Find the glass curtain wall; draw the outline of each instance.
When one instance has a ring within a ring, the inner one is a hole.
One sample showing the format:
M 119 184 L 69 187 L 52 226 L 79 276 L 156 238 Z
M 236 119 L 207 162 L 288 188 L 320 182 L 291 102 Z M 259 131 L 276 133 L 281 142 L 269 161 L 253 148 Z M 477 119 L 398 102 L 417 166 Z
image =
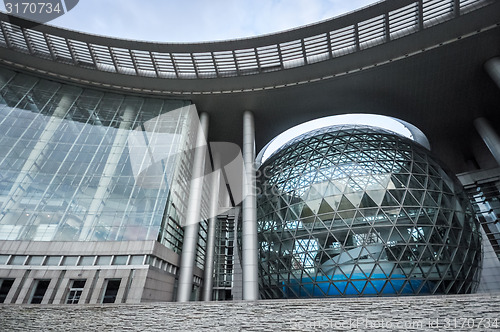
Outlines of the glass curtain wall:
M 288 298 L 305 297 L 471 293 L 478 285 L 481 263 L 481 238 L 478 225 L 466 196 L 460 186 L 431 155 L 429 151 L 408 139 L 378 128 L 359 126 L 334 126 L 310 132 L 297 138 L 270 157 L 259 169 L 258 186 L 258 225 L 259 229 L 261 292 L 262 298 Z
M 186 187 L 191 169 L 191 149 L 196 131 L 196 113 L 188 101 L 145 98 L 112 93 L 50 81 L 0 68 L 0 240 L 71 241 L 159 240 L 178 252 L 182 246 L 182 230 L 179 223 L 185 212 L 184 202 L 188 194 Z

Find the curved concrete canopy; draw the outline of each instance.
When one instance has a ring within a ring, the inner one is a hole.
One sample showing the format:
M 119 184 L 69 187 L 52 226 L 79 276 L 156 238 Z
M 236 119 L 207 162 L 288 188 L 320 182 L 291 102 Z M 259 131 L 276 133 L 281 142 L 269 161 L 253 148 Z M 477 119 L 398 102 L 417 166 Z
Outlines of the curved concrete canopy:
M 0 45 L 0 63 L 60 80 L 107 89 L 113 89 L 135 93 L 192 100 L 200 111 L 208 112 L 212 116 L 209 140 L 229 141 L 241 144 L 242 112 L 249 109 L 255 113 L 257 149 L 261 148 L 271 139 L 286 129 L 303 122 L 325 116 L 350 113 L 370 113 L 391 116 L 410 123 L 421 129 L 429 139 L 435 153 L 456 172 L 466 171 L 476 166 L 489 167 L 494 165 L 473 126 L 473 120 L 481 116 L 487 118 L 496 128 L 500 128 L 500 92 L 483 69 L 484 62 L 500 54 L 500 1 L 475 1 L 483 6 L 468 12 L 455 12 L 454 16 L 435 22 L 416 32 L 397 38 L 388 38 L 365 48 L 361 47 L 350 53 L 288 68 L 282 67 L 267 71 L 260 67 L 252 73 L 238 72 L 232 76 L 217 75 L 213 77 L 174 78 L 152 77 L 93 69 L 81 64 L 46 58 L 11 45 Z M 223 42 L 194 44 L 160 44 L 135 42 L 87 35 L 46 26 L 32 27 L 34 31 L 66 38 L 122 49 L 190 54 L 223 52 L 234 50 L 259 50 L 267 45 L 280 45 L 280 50 L 288 41 L 300 40 L 304 46 L 311 36 L 352 25 L 357 30 L 366 22 L 379 17 L 390 17 L 396 8 L 390 6 L 421 6 L 422 0 L 385 1 L 342 17 L 299 29 L 256 38 Z M 27 22 L 0 15 L 1 21 L 30 26 Z M 443 0 L 451 5 L 462 1 Z M 359 40 L 357 46 L 363 45 Z

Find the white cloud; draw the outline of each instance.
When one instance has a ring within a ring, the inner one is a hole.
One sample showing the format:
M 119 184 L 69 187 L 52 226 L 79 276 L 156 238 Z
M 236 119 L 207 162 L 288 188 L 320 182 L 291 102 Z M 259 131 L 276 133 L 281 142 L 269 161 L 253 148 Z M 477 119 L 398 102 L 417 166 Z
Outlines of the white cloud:
M 220 40 L 250 37 L 284 30 L 330 18 L 374 2 L 374 0 L 217 0 L 81 0 L 72 11 L 49 23 L 54 25 L 95 34 L 131 39 L 168 42 L 187 42 Z

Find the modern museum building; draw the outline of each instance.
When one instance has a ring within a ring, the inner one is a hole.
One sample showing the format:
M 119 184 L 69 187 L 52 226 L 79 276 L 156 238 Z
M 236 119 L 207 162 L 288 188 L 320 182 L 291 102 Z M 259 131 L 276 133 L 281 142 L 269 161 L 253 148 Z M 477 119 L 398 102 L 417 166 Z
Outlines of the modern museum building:
M 500 0 L 388 0 L 316 24 L 253 38 L 205 43 L 168 44 L 117 39 L 66 30 L 0 13 L 0 303 L 68 304 L 214 300 L 462 294 L 500 291 Z

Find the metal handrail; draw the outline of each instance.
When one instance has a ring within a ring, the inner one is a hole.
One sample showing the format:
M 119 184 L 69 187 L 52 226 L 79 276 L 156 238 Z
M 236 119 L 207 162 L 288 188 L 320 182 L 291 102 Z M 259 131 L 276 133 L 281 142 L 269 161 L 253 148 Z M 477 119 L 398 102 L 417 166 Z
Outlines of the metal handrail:
M 336 58 L 400 38 L 454 18 L 490 4 L 493 0 L 400 0 L 382 2 L 353 13 L 305 27 L 270 35 L 253 38 L 221 42 L 188 44 L 164 44 L 140 42 L 95 36 L 42 25 L 36 26 L 31 22 L 0 13 L 0 47 L 6 48 L 45 59 L 85 68 L 121 74 L 171 79 L 198 79 L 242 76 L 289 69 Z

